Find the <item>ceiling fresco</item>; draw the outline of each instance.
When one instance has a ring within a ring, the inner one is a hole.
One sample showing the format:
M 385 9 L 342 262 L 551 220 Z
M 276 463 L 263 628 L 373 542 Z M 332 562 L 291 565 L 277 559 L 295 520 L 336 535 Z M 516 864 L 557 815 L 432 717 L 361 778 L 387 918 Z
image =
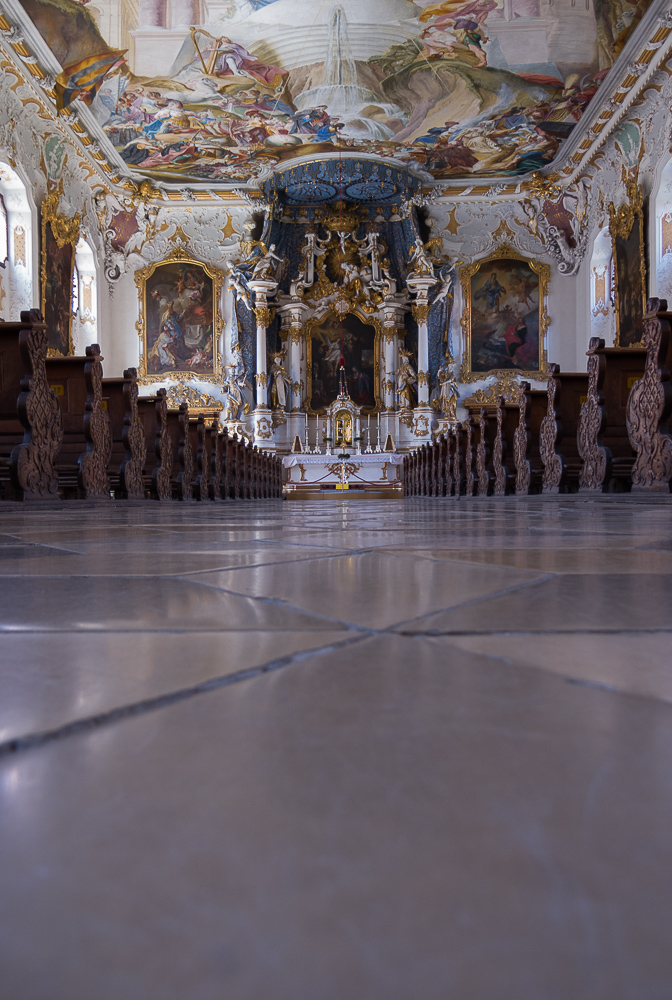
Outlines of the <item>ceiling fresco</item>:
M 119 51 L 106 45 L 85 5 L 72 0 L 22 0 L 22 5 L 63 66 L 56 86 L 61 106 L 78 99 L 89 103 L 107 139 L 130 168 L 165 181 L 244 182 L 271 168 L 285 169 L 290 160 L 340 151 L 347 157 L 369 154 L 416 166 L 438 179 L 471 176 L 510 176 L 537 170 L 549 164 L 580 119 L 651 0 L 442 0 L 325 0 L 229 0 L 216 21 L 186 29 L 178 57 L 163 77 L 136 77 Z

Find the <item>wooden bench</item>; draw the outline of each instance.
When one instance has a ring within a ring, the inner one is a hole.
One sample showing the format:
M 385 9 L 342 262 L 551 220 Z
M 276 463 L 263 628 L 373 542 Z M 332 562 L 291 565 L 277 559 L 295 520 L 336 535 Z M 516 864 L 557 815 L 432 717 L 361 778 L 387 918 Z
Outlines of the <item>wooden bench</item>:
M 61 489 L 65 495 L 82 496 L 88 499 L 110 499 L 108 468 L 112 442 L 109 416 L 104 406 L 102 386 L 103 370 L 99 344 L 87 346 L 85 356 L 59 357 L 47 357 L 46 372 L 49 385 L 54 389 L 60 405 L 63 424 L 63 438 L 55 463 Z
M 22 311 L 19 323 L 0 323 L 0 495 L 3 499 L 26 500 L 58 499 L 58 480 L 54 461 L 62 446 L 63 428 L 61 409 L 54 390 L 49 387 L 46 372 L 48 337 L 41 315 L 37 310 Z

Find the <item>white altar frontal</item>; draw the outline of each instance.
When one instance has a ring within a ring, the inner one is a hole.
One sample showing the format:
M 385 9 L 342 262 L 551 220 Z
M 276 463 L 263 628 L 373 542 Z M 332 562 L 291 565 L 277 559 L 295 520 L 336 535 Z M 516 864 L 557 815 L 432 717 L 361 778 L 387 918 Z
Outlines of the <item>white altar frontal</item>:
M 347 495 L 367 498 L 402 497 L 399 467 L 403 461 L 403 455 L 387 452 L 360 454 L 353 451 L 338 454 L 348 454 L 348 458 L 340 458 L 334 454 L 295 453 L 283 457 L 283 464 L 288 473 L 284 487 L 287 499 L 296 499 Z

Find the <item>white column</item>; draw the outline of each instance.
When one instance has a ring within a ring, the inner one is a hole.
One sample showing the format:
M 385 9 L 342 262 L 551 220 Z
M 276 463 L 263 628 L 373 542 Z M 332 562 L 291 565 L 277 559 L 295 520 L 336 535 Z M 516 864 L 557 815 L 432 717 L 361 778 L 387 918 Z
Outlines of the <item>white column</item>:
M 255 306 L 254 311 L 257 322 L 256 363 L 256 399 L 257 407 L 266 408 L 268 395 L 267 390 L 267 363 L 266 332 L 271 320 L 271 311 L 268 304 Z M 261 297 L 257 293 L 257 300 Z
M 418 406 L 426 406 L 429 402 L 429 384 L 428 335 L 428 313 L 429 307 L 427 302 L 419 302 L 413 306 L 413 314 L 417 323 L 418 335 Z
M 292 306 L 290 310 L 290 330 L 288 339 L 289 353 L 289 373 L 292 380 L 291 403 L 291 411 L 300 410 L 302 406 L 301 383 L 301 349 L 303 333 L 303 314 L 306 307 L 302 304 Z M 307 378 L 304 384 L 304 393 L 307 392 Z M 306 405 L 308 401 L 306 397 Z

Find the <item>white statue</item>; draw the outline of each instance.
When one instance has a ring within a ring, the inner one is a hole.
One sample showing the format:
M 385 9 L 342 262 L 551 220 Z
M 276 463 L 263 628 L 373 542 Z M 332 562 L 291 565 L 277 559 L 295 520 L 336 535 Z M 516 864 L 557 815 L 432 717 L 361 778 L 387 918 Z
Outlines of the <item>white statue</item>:
M 411 266 L 409 273 L 419 276 L 434 276 L 433 267 L 428 257 L 422 241 L 418 238 L 412 246 L 409 262 Z
M 245 402 L 243 394 L 243 390 L 246 386 L 250 388 L 248 380 L 246 379 L 244 371 L 241 371 L 237 365 L 233 364 L 225 365 L 226 374 L 223 388 L 227 395 L 227 409 L 226 420 L 237 421 L 243 417 L 245 409 Z
M 273 364 L 270 371 L 271 391 L 271 401 L 273 409 L 285 410 L 289 391 L 291 387 L 291 379 L 282 365 L 283 353 L 274 355 Z
M 274 262 L 281 264 L 285 264 L 285 258 L 279 256 L 274 252 L 277 245 L 273 244 L 255 261 L 250 280 L 266 280 L 275 281 L 277 268 Z
M 400 350 L 401 360 L 397 373 L 395 393 L 399 400 L 402 409 L 412 409 L 415 404 L 415 394 L 414 385 L 417 384 L 417 376 L 415 371 L 409 360 L 411 353 L 404 350 Z
M 454 373 L 454 363 L 446 357 L 439 368 L 437 376 L 440 390 L 439 395 L 440 408 L 441 416 L 452 420 L 456 420 L 456 412 L 459 395 L 456 379 Z

